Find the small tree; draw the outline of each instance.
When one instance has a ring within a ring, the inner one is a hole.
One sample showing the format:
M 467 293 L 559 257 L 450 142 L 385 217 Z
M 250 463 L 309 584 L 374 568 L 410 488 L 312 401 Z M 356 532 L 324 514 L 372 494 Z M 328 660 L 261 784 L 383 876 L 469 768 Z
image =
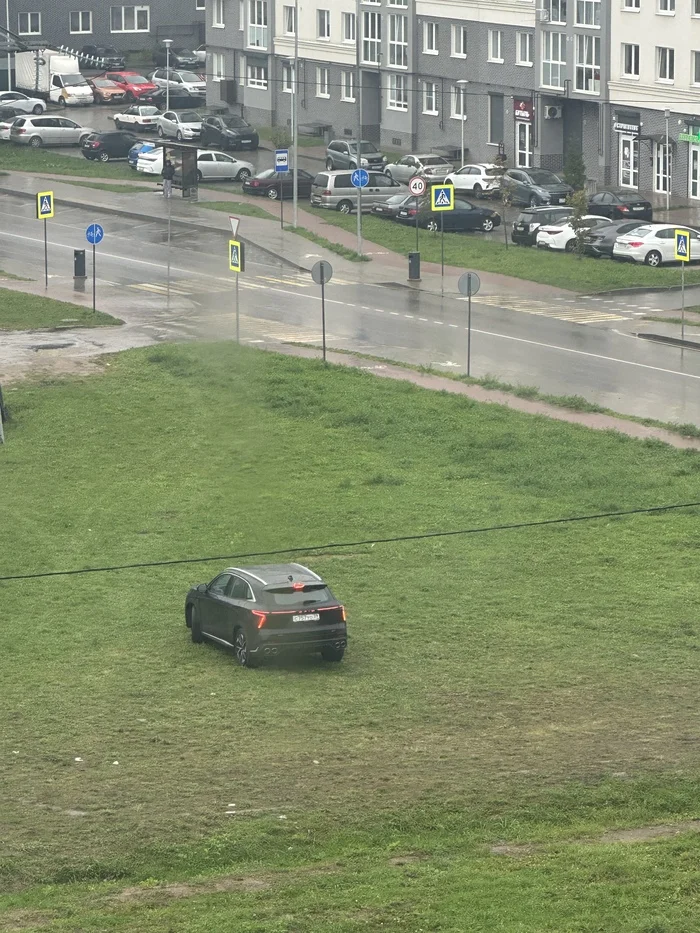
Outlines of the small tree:
M 512 203 L 512 187 L 504 176 L 507 168 L 507 158 L 503 152 L 499 151 L 493 162 L 493 175 L 498 179 L 499 183 L 498 193 L 503 209 L 502 223 L 504 232 L 504 239 L 506 250 L 508 247 L 508 210 Z
M 292 143 L 291 136 L 288 127 L 282 126 L 275 126 L 272 130 L 270 137 L 270 139 L 275 149 L 289 149 Z
M 567 155 L 565 160 L 563 173 L 566 182 L 577 191 L 584 189 L 586 182 L 586 169 L 585 164 L 581 150 L 573 141 L 569 141 L 567 148 Z
M 584 253 L 584 239 L 590 228 L 584 218 L 588 211 L 588 199 L 585 191 L 579 190 L 570 195 L 567 199 L 567 205 L 571 207 L 573 212 L 567 221 L 571 226 L 575 235 L 575 240 L 573 250 L 581 258 Z

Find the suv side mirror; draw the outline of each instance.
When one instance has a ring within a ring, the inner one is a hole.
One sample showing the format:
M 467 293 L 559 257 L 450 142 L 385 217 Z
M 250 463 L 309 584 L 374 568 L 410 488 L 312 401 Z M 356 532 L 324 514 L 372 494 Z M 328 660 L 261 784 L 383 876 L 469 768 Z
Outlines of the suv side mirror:
M 196 588 L 198 592 L 206 592 L 208 587 L 208 585 L 204 583 L 200 583 Z

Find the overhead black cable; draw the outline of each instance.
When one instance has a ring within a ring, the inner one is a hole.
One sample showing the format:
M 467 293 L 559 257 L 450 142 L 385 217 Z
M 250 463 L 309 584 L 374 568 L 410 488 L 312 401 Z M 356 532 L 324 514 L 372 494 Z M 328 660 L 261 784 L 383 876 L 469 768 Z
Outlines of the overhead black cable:
M 0 576 L 0 582 L 97 573 L 209 562 L 238 561 L 246 559 L 314 552 L 341 548 L 346 549 L 378 544 L 393 543 L 518 529 L 570 523 L 625 516 L 700 507 L 700 502 L 688 502 L 652 507 L 642 507 L 633 509 L 516 523 L 397 536 L 349 542 L 333 543 L 236 554 L 166 560 L 68 570 L 48 571 Z

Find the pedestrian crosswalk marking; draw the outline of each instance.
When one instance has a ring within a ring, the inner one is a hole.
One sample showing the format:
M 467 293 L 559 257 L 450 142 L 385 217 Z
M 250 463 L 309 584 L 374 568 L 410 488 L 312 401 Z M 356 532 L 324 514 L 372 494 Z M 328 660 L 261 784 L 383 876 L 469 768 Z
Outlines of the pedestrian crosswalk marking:
M 514 299 L 509 296 L 480 296 L 476 299 L 472 299 L 472 303 L 502 308 L 508 310 L 556 319 L 571 323 L 588 324 L 627 320 L 627 316 L 598 308 L 573 308 L 569 306 L 565 309 L 549 303 L 530 299 Z

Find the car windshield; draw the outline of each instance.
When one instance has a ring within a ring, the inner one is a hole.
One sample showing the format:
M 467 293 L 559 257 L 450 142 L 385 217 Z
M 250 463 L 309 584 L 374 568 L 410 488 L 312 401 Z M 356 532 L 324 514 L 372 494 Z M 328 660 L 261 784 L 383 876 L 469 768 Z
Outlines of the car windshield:
M 374 145 L 374 144 L 368 141 L 361 141 L 361 148 L 363 153 L 379 153 L 379 151 Z M 350 150 L 354 152 L 357 150 L 357 143 L 350 142 L 349 145 Z
M 303 589 L 295 589 L 291 586 L 270 588 L 265 591 L 270 603 L 277 606 L 296 608 L 302 608 L 330 601 L 332 597 L 328 588 L 323 584 L 306 584 Z
M 136 85 L 146 84 L 151 83 L 145 77 L 138 75 L 131 75 L 126 77 L 129 84 Z
M 222 121 L 225 126 L 231 128 L 238 128 L 247 126 L 246 122 L 242 118 L 234 116 L 230 116 L 222 118 Z
M 178 49 L 175 53 L 178 57 L 185 58 L 193 58 L 195 57 L 193 52 L 187 49 Z
M 194 123 L 201 122 L 202 118 L 199 114 L 193 111 L 189 111 L 187 112 L 183 112 L 180 116 L 180 121 L 183 123 Z
M 534 184 L 539 185 L 548 185 L 563 184 L 562 180 L 555 174 L 544 170 L 537 170 L 528 172 Z
M 115 83 L 107 79 L 94 79 L 93 82 L 95 86 L 103 88 L 114 87 Z
M 449 164 L 445 158 L 435 156 L 435 157 L 430 156 L 428 157 L 424 157 L 420 160 L 422 164 L 427 166 L 438 165 L 447 165 Z
M 139 113 L 144 116 L 153 116 L 158 114 L 159 112 L 157 108 L 152 106 L 146 106 L 140 108 Z
M 80 74 L 70 74 L 68 75 L 62 75 L 63 82 L 65 86 L 75 86 L 86 85 L 87 83 L 84 77 Z
M 276 174 L 275 169 L 268 169 L 257 174 L 255 177 L 259 179 L 266 179 L 271 177 Z
M 181 72 L 180 75 L 181 80 L 190 83 L 201 83 L 200 79 L 197 75 L 192 72 Z

